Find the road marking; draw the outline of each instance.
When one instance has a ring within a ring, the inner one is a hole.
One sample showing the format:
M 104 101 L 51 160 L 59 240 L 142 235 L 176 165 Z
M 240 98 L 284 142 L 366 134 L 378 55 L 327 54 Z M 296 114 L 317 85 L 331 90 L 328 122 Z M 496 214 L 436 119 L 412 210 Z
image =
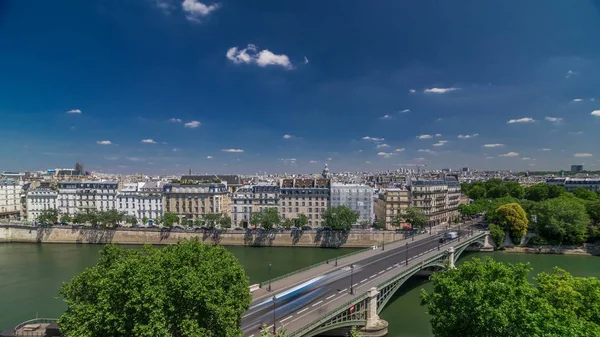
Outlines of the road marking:
M 301 310 L 296 313 L 299 314 L 300 314 L 309 309 L 308 307 L 306 308 Z
M 373 278 L 377 276 L 375 275 L 373 275 L 368 278 Z
M 362 283 L 368 280 L 369 279 L 365 279 L 360 282 L 361 283 Z
M 284 321 L 289 319 L 293 317 L 294 316 L 290 316 L 284 319 L 280 320 L 280 322 L 284 322 Z M 251 335 L 250 337 L 252 337 Z
M 359 286 L 359 284 L 357 283 L 353 285 L 355 286 L 353 287 L 358 288 Z
M 346 288 L 344 289 L 339 291 L 338 294 L 344 292 L 345 292 L 349 289 Z
M 312 305 L 313 307 L 322 303 L 323 301 L 322 300 Z
M 273 326 L 273 325 L 266 327 L 266 330 L 270 330 Z
M 391 266 L 386 269 L 387 270 L 389 270 L 393 268 Z
M 250 335 L 249 337 L 254 337 L 254 335 Z
M 381 274 L 385 272 L 385 270 L 384 272 L 383 270 L 378 273 L 379 274 Z
M 336 296 L 335 294 L 333 295 L 332 295 L 326 298 L 326 300 L 328 300 Z
M 393 266 L 398 267 L 399 267 L 399 264 L 398 263 Z

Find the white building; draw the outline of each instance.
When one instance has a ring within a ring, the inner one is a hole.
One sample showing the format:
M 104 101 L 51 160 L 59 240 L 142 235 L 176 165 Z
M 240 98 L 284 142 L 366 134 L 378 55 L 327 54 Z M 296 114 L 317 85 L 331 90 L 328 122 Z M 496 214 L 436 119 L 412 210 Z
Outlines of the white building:
M 42 211 L 50 209 L 57 209 L 57 205 L 58 191 L 48 188 L 38 188 L 28 192 L 26 197 L 27 217 L 28 221 L 34 221 L 41 215 Z
M 571 192 L 577 188 L 582 188 L 590 190 L 595 192 L 600 191 L 600 178 L 572 178 L 568 177 L 566 178 L 550 178 L 546 180 L 547 184 L 555 185 L 564 187 L 567 191 Z
M 265 208 L 272 207 L 279 207 L 280 187 L 275 185 L 255 185 L 253 186 L 242 186 L 235 191 L 232 196 L 232 221 L 234 226 L 247 227 L 251 218 L 252 213 L 261 211 Z
M 20 218 L 21 206 L 21 195 L 22 187 L 21 183 L 15 180 L 7 179 L 0 179 L 0 219 L 16 219 Z
M 58 192 L 57 205 L 60 214 L 74 215 L 79 212 L 94 211 L 106 211 L 116 208 L 115 202 L 117 193 L 119 187 L 119 183 L 115 181 L 98 181 L 68 182 L 58 182 Z
M 128 215 L 133 216 L 140 222 L 145 217 L 150 220 L 154 220 L 162 215 L 163 209 L 162 186 L 164 182 L 149 182 L 145 183 L 142 182 L 138 183 L 125 184 L 116 197 L 116 207 L 118 211 L 124 212 Z
M 373 199 L 374 191 L 372 187 L 366 185 L 354 184 L 347 184 L 333 183 L 331 186 L 331 199 L 330 203 L 331 207 L 335 207 L 344 205 L 355 211 L 359 212 L 359 217 L 358 222 L 367 221 L 370 225 L 373 221 Z

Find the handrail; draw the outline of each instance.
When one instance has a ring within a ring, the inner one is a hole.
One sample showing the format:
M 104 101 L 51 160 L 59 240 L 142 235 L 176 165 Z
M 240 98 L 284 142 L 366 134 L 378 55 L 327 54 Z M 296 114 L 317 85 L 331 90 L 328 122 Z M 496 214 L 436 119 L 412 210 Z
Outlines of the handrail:
M 43 323 L 57 323 L 59 319 L 55 318 L 36 318 L 21 323 L 19 324 L 13 329 L 15 332 L 22 328 L 26 325 L 30 324 Z

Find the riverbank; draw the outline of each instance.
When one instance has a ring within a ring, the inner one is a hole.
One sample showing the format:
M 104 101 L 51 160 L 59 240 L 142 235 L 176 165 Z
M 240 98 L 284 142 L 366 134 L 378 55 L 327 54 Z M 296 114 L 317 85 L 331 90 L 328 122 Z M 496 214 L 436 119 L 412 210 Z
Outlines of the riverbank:
M 576 255 L 600 256 L 600 244 L 587 244 L 587 243 L 582 246 L 520 246 L 506 247 L 502 249 L 504 252 L 511 253 L 542 254 Z
M 260 231 L 235 231 L 217 232 L 201 231 L 195 232 L 171 231 L 156 229 L 130 229 L 126 228 L 108 229 L 57 227 L 35 227 L 16 225 L 0 225 L 0 242 L 39 243 L 74 243 L 105 244 L 109 243 L 138 245 L 143 244 L 163 245 L 176 243 L 187 238 L 197 238 L 208 244 L 218 244 L 228 246 L 260 246 L 336 248 L 340 247 L 355 248 L 363 248 L 380 245 L 402 239 L 404 234 L 384 231 L 366 232 L 302 231 L 290 231 L 271 233 Z

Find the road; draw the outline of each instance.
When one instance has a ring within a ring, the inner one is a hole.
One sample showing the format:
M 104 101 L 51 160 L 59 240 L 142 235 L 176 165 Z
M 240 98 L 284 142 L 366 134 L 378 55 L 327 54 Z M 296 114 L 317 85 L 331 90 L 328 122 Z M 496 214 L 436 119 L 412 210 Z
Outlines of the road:
M 336 300 L 345 295 L 350 294 L 351 287 L 357 295 L 366 291 L 360 286 L 390 271 L 395 267 L 406 264 L 406 260 L 439 246 L 440 235 L 433 235 L 419 241 L 408 242 L 408 246 L 400 246 L 381 254 L 369 257 L 355 264 L 353 268 L 347 267 L 335 270 L 312 279 L 297 286 L 282 290 L 272 294 L 278 299 L 273 306 L 273 300 L 268 298 L 256 301 L 242 318 L 242 329 L 245 336 L 259 336 L 260 329 L 263 324 L 272 329 L 275 320 L 277 329 L 283 325 L 302 319 L 308 323 L 311 318 L 306 316 L 305 312 Z M 464 236 L 467 231 L 461 231 L 459 235 Z M 446 250 L 448 245 L 443 245 Z

